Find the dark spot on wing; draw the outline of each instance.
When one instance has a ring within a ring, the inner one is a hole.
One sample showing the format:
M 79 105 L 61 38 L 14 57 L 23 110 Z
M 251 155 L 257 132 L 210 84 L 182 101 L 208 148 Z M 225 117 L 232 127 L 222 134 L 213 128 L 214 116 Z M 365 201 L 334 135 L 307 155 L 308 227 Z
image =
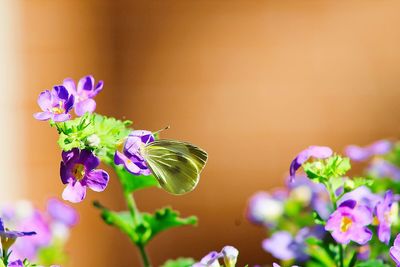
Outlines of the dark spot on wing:
M 182 162 L 183 163 L 187 163 L 188 161 L 188 159 L 187 158 L 182 156 L 183 155 L 177 154 L 176 156 L 178 161 Z
M 181 172 L 181 168 L 178 166 L 174 166 L 170 168 L 170 172 L 173 174 L 177 174 Z

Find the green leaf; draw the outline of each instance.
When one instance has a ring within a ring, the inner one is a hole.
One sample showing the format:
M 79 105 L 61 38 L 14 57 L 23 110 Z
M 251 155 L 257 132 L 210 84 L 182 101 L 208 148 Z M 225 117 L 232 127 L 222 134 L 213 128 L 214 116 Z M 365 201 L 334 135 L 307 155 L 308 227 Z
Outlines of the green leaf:
M 159 184 L 156 178 L 152 175 L 134 175 L 125 170 L 126 169 L 122 166 L 117 166 L 113 165 L 114 169 L 120 180 L 123 187 L 125 191 L 130 193 L 138 190 L 154 186 L 159 187 Z
M 343 177 L 351 167 L 349 158 L 344 158 L 338 155 L 334 155 L 326 159 L 322 159 L 311 162 L 307 162 L 302 165 L 305 172 L 310 179 L 315 180 L 319 182 L 325 182 L 330 179 L 333 178 Z
M 153 214 L 146 213 L 142 213 L 136 226 L 131 215 L 128 211 L 118 212 L 110 211 L 97 202 L 94 202 L 94 206 L 100 209 L 102 219 L 108 224 L 117 228 L 124 233 L 134 242 L 139 245 L 145 245 L 154 237 L 161 232 L 174 227 L 189 225 L 197 225 L 197 217 L 193 216 L 185 218 L 180 218 L 178 212 L 173 210 L 169 207 L 158 210 Z
M 0 267 L 5 267 L 5 266 L 2 260 L 0 260 Z
M 161 266 L 164 267 L 188 267 L 192 266 L 195 262 L 192 258 L 177 258 L 179 259 L 172 260 L 168 260 Z
M 197 217 L 193 216 L 182 218 L 179 217 L 179 212 L 175 211 L 168 207 L 156 211 L 154 214 L 144 213 L 142 215 L 144 220 L 150 225 L 151 229 L 151 234 L 147 240 L 146 239 L 144 245 L 149 241 L 155 236 L 161 232 L 171 228 L 176 227 L 188 225 L 197 225 L 197 221 L 198 221 Z
M 388 267 L 391 266 L 384 263 L 382 262 L 384 261 L 378 260 L 368 260 L 370 261 L 360 262 L 355 265 L 357 267 Z
M 128 212 L 117 212 L 111 211 L 100 204 L 100 203 L 96 201 L 92 203 L 95 207 L 101 210 L 101 217 L 105 223 L 111 226 L 113 226 L 117 228 L 122 232 L 130 237 L 132 241 L 137 242 L 138 242 L 138 237 L 135 235 L 133 222 L 132 218 Z

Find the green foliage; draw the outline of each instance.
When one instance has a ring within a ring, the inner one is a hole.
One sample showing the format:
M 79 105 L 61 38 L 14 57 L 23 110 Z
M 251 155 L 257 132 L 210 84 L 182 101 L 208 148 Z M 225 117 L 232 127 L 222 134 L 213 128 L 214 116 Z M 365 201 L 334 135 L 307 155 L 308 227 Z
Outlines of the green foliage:
M 2 260 L 0 260 L 0 267 L 5 267 L 5 266 Z
M 140 218 L 133 218 L 129 212 L 113 212 L 103 207 L 98 203 L 93 203 L 96 207 L 101 209 L 101 218 L 108 224 L 116 227 L 129 236 L 133 242 L 134 242 L 138 245 L 145 245 L 153 238 L 161 232 L 174 227 L 189 225 L 197 225 L 197 218 L 194 216 L 183 218 L 179 217 L 179 213 L 168 207 L 157 210 L 154 214 L 142 213 Z
M 313 162 L 308 162 L 303 164 L 303 168 L 305 172 L 310 179 L 315 180 L 322 183 L 330 179 L 344 176 L 351 167 L 349 158 L 338 156 L 340 155 L 335 155 L 323 160 L 317 160 Z
M 67 259 L 65 254 L 63 250 L 63 244 L 59 243 L 56 243 L 51 246 L 46 247 L 39 250 L 38 257 L 38 262 L 46 266 L 49 266 L 55 263 L 55 262 L 60 263 L 64 263 Z
M 131 129 L 127 128 L 131 125 L 131 121 L 122 121 L 96 114 L 90 114 L 88 113 L 81 117 L 73 120 L 60 123 L 52 123 L 52 126 L 56 126 L 59 133 L 59 138 L 58 143 L 62 150 L 67 151 L 75 147 L 82 149 L 90 149 L 95 151 L 96 155 L 107 162 L 111 162 L 115 151 L 123 143 L 125 138 L 128 136 Z
M 159 187 L 159 184 L 156 178 L 152 175 L 134 175 L 125 170 L 126 169 L 122 166 L 117 166 L 113 165 L 115 171 L 118 176 L 125 191 L 130 193 L 140 189 L 142 189 L 155 186 Z
M 384 263 L 382 262 L 384 261 L 378 260 L 370 260 L 368 261 L 360 262 L 355 265 L 355 267 L 389 267 L 391 266 Z
M 150 225 L 152 233 L 148 240 L 146 242 L 153 238 L 157 234 L 170 228 L 188 225 L 197 225 L 198 220 L 196 216 L 192 216 L 185 218 L 179 218 L 179 212 L 175 211 L 168 207 L 157 210 L 154 214 L 143 213 L 143 219 Z
M 163 267 L 188 267 L 192 266 L 195 262 L 192 258 L 180 258 L 173 260 L 169 260 L 165 262 L 162 266 Z

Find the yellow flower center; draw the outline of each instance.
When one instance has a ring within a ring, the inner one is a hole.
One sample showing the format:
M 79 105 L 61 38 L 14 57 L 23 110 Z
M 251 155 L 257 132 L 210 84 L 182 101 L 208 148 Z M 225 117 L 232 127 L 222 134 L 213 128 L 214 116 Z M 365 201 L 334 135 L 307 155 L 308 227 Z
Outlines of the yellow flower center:
M 79 181 L 83 179 L 85 175 L 85 168 L 83 164 L 78 163 L 76 164 L 75 164 L 72 170 L 72 173 L 75 178 L 75 179 Z
M 341 232 L 347 232 L 348 230 L 351 226 L 353 222 L 349 217 L 345 216 L 344 216 L 341 221 L 340 228 Z
M 59 101 L 59 102 L 58 106 L 52 108 L 52 112 L 55 114 L 60 114 L 65 113 L 65 110 L 62 105 L 62 101 Z

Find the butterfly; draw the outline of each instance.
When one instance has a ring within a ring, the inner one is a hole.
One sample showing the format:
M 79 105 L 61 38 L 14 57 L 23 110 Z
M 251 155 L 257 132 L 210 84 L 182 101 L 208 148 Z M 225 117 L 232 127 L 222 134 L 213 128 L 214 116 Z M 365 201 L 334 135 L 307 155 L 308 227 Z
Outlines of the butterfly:
M 199 181 L 201 171 L 202 171 L 207 161 L 208 155 L 206 151 L 192 144 L 185 142 L 173 140 L 160 139 L 146 144 L 140 149 L 142 157 L 143 157 L 149 169 L 156 178 L 163 189 L 172 194 L 179 195 L 187 193 L 193 190 L 197 185 Z

